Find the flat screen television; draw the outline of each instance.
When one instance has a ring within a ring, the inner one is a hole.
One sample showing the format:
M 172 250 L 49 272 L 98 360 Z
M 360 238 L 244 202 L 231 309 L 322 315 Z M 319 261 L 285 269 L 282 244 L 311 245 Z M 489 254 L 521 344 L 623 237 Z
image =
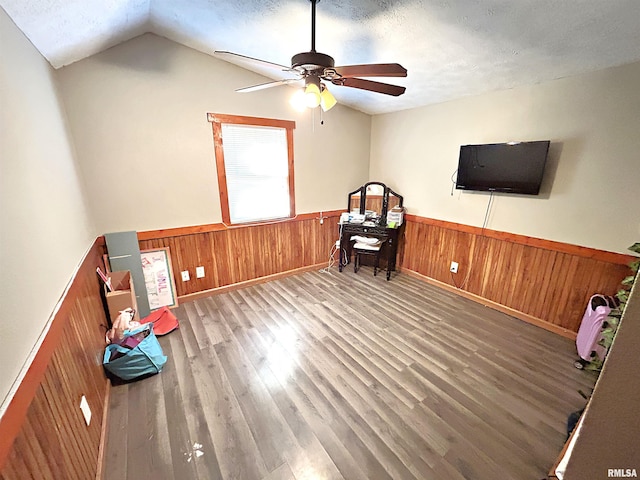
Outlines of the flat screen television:
M 461 145 L 460 150 L 456 184 L 456 188 L 464 190 L 498 192 L 518 194 L 538 195 L 543 177 L 550 141 L 531 141 L 531 142 L 473 145 Z

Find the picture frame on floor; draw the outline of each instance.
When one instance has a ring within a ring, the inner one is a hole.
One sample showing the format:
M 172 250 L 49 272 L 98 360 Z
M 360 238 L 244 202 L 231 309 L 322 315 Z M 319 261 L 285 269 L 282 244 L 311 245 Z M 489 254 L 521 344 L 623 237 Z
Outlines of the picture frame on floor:
M 172 308 L 178 305 L 175 281 L 173 274 L 169 247 L 144 250 L 140 252 L 149 305 L 152 311 L 165 306 Z

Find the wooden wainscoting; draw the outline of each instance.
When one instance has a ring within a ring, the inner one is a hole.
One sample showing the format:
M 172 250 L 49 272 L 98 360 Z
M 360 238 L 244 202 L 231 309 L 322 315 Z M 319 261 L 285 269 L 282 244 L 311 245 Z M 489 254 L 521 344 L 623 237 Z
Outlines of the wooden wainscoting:
M 235 227 L 227 227 L 221 224 L 142 232 L 138 233 L 140 250 L 169 247 L 178 296 L 183 297 L 204 292 L 218 291 L 222 288 L 233 285 L 242 285 L 257 279 L 265 279 L 288 272 L 297 272 L 303 269 L 321 267 L 328 264 L 331 248 L 339 238 L 338 221 L 341 210 L 297 215 L 294 219 Z M 198 279 L 195 273 L 196 266 L 205 266 L 205 277 Z M 186 282 L 181 281 L 180 272 L 188 269 L 191 279 Z
M 92 479 L 97 477 L 103 434 L 103 414 L 108 397 L 108 387 L 101 363 L 104 346 L 104 330 L 101 325 L 106 323 L 96 268 L 101 266 L 105 240 L 99 238 L 87 254 L 51 322 L 50 328 L 25 376 L 0 421 L 0 480 L 27 479 Z M 79 405 L 83 394 L 87 400 L 92 413 L 90 427 L 85 424 Z
M 575 337 L 588 299 L 594 293 L 614 294 L 629 271 L 630 256 L 557 242 L 409 215 L 405 215 L 406 226 L 399 250 L 399 265 L 402 270 L 418 275 L 422 278 L 565 336 Z M 245 286 L 252 283 L 328 264 L 329 253 L 338 236 L 338 218 L 341 211 L 323 212 L 324 222 L 320 223 L 320 212 L 299 215 L 294 219 L 277 222 L 234 227 L 216 224 L 137 233 L 141 249 L 168 247 L 171 253 L 178 297 L 192 298 L 235 286 Z M 449 268 L 451 260 L 459 263 L 459 273 L 452 277 Z M 205 266 L 205 278 L 197 279 L 195 273 L 196 266 Z M 182 283 L 179 272 L 189 270 L 191 280 Z
M 575 337 L 588 300 L 594 293 L 613 294 L 618 290 L 621 281 L 629 272 L 628 264 L 633 257 L 625 255 L 545 240 L 430 219 L 407 214 L 404 243 L 401 253 L 401 267 L 443 285 L 454 288 L 460 293 L 495 307 L 507 307 L 502 309 L 522 319 L 569 337 Z M 459 272 L 453 276 L 449 270 L 451 261 L 459 262 Z

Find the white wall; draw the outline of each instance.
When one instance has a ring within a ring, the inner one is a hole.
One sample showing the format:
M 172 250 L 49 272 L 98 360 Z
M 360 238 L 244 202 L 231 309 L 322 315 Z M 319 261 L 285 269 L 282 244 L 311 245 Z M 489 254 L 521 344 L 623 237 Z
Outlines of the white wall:
M 78 154 L 86 178 L 91 213 L 101 232 L 158 229 L 221 222 L 211 124 L 206 119 L 207 112 L 296 120 L 294 136 L 296 205 L 297 213 L 346 208 L 346 193 L 368 180 L 371 117 L 338 105 L 325 115 L 323 126 L 307 112 L 301 115 L 290 108 L 288 101 L 294 90 L 286 86 L 244 94 L 234 93 L 235 88 L 266 82 L 265 78 L 155 35 L 147 34 L 59 70 L 59 80 Z
M 84 255 L 95 239 L 96 233 L 87 215 L 78 173 L 53 70 L 0 8 L 0 270 L 0 402 L 6 406 L 7 395 L 44 328 L 56 304 Z
M 476 226 L 482 226 L 490 194 L 455 191 L 451 196 L 451 178 L 456 170 L 460 145 L 512 141 L 551 140 L 552 144 L 541 195 L 536 197 L 495 194 L 487 228 L 629 254 L 626 248 L 640 238 L 640 134 L 640 63 L 527 87 L 491 93 L 411 110 L 373 117 L 370 178 L 383 180 L 403 195 L 409 212 L 422 216 Z

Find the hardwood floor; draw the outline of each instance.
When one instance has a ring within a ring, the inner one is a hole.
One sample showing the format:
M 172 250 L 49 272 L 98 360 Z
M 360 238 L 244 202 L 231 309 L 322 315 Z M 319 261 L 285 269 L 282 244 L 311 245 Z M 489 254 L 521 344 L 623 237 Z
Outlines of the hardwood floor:
M 180 320 L 180 328 L 159 340 L 169 360 L 161 374 L 135 383 L 112 387 L 104 479 L 240 479 L 348 479 L 475 479 L 542 479 L 565 442 L 567 414 L 585 406 L 578 389 L 590 394 L 595 378 L 593 373 L 574 369 L 575 345 L 569 340 L 399 273 L 388 283 L 383 276 L 373 277 L 371 267 L 364 267 L 355 275 L 349 267 L 344 273 L 311 272 L 183 304 L 174 311 Z

